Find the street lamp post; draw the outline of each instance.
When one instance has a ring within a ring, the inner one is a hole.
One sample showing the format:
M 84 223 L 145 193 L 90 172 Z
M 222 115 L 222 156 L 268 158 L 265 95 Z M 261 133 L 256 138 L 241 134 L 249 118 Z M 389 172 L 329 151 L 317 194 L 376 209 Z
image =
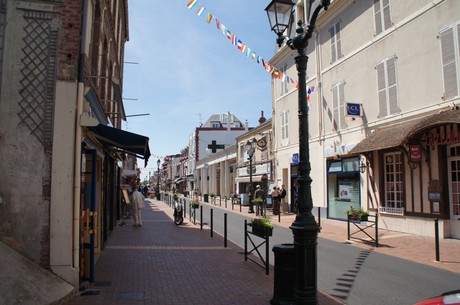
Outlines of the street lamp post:
M 157 161 L 157 169 L 158 167 L 157 174 L 157 188 L 156 192 L 157 200 L 160 200 L 160 190 L 159 186 L 160 174 L 160 164 L 161 162 L 159 158 Z
M 295 59 L 298 75 L 298 106 L 299 128 L 299 172 L 297 181 L 299 186 L 298 193 L 298 209 L 296 217 L 290 228 L 293 232 L 294 240 L 295 272 L 295 280 L 293 294 L 294 304 L 301 305 L 318 304 L 317 287 L 317 236 L 320 228 L 312 214 L 313 204 L 311 193 L 311 184 L 312 180 L 310 176 L 311 168 L 310 160 L 309 141 L 308 110 L 306 96 L 306 71 L 308 59 L 306 55 L 306 48 L 315 28 L 316 19 L 321 9 L 327 9 L 331 0 L 308 0 L 308 7 L 309 19 L 307 25 L 299 20 L 295 38 L 287 40 L 287 44 L 290 48 L 299 51 Z M 282 35 L 291 24 L 294 4 L 291 0 L 272 0 L 266 9 L 271 28 L 277 35 L 277 43 L 280 47 L 287 38 Z
M 187 164 L 184 164 L 184 178 L 185 182 L 183 183 L 185 183 L 184 196 L 187 197 L 187 172 L 188 168 Z
M 254 213 L 253 205 L 252 201 L 253 193 L 253 189 L 252 187 L 253 183 L 252 179 L 253 171 L 253 165 L 252 167 L 253 158 L 257 145 L 257 140 L 256 142 L 255 137 L 252 141 L 248 140 L 245 145 L 246 151 L 248 155 L 249 164 L 249 168 L 248 171 L 250 176 L 249 189 L 249 208 L 248 213 Z

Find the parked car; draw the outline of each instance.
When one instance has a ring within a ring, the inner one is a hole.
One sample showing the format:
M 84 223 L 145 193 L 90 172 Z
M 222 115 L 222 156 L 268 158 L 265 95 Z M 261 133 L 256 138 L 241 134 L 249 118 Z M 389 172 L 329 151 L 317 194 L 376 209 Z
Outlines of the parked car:
M 419 302 L 413 305 L 451 305 L 460 304 L 460 290 L 456 290 L 456 291 L 447 292 L 443 294 L 440 296 L 424 300 Z

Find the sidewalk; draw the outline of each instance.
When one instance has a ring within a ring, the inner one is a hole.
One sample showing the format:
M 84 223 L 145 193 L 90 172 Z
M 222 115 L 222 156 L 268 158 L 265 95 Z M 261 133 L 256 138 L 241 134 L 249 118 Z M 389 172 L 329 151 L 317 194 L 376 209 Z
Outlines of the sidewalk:
M 269 304 L 273 296 L 274 272 L 272 266 L 268 277 L 264 270 L 252 262 L 244 260 L 243 249 L 231 243 L 224 249 L 222 237 L 216 233 L 212 239 L 207 228 L 201 231 L 199 225 L 195 226 L 186 220 L 182 226 L 175 226 L 172 220 L 172 209 L 164 203 L 150 198 L 148 204 L 142 211 L 143 226 L 140 228 L 132 227 L 132 220 L 127 220 L 125 226 L 117 226 L 110 236 L 108 242 L 95 267 L 95 282 L 86 290 L 72 298 L 66 305 L 100 304 L 105 305 L 117 304 L 122 305 L 128 304 L 195 305 L 252 305 Z M 319 291 L 318 296 L 320 305 L 337 305 L 344 304 Z

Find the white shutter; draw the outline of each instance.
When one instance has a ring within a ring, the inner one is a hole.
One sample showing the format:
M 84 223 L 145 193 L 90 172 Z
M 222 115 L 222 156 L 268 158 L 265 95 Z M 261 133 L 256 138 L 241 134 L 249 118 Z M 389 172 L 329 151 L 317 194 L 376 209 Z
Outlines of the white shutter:
M 339 128 L 339 102 L 338 85 L 336 85 L 332 88 L 333 100 L 333 129 L 337 131 Z
M 339 22 L 335 25 L 336 31 L 336 47 L 337 59 L 339 59 L 343 57 L 343 56 L 341 48 L 341 29 L 340 22 Z
M 336 61 L 337 60 L 336 47 L 335 32 L 335 28 L 334 26 L 329 29 L 331 41 L 331 61 L 332 63 Z
M 345 129 L 347 126 L 345 119 L 346 109 L 345 98 L 344 93 L 344 89 L 345 83 L 340 83 L 338 87 L 339 95 L 339 103 L 340 123 L 340 127 L 341 129 Z
M 386 90 L 385 69 L 385 64 L 386 63 L 382 62 L 378 64 L 376 68 L 377 72 L 378 97 L 379 113 L 379 117 L 384 117 L 387 115 L 386 94 Z
M 382 31 L 382 14 L 380 4 L 380 0 L 374 0 L 374 15 L 375 21 L 376 33 L 377 35 L 381 33 Z
M 390 1 L 388 0 L 382 0 L 383 21 L 384 29 L 385 30 L 391 27 L 392 23 L 391 21 L 390 8 Z
M 387 69 L 388 89 L 389 114 L 394 114 L 398 112 L 399 111 L 398 106 L 397 84 L 396 69 L 396 57 L 393 57 L 387 60 Z
M 444 87 L 444 95 L 446 99 L 454 97 L 458 95 L 458 82 L 457 65 L 455 55 L 454 29 L 451 27 L 440 32 L 441 52 L 443 69 Z

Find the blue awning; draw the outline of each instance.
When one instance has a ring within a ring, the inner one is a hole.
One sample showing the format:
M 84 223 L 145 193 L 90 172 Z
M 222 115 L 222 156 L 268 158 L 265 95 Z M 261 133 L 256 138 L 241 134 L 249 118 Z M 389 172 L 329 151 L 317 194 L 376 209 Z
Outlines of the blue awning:
M 112 148 L 119 150 L 128 154 L 134 155 L 145 160 L 145 167 L 150 156 L 149 142 L 149 138 L 144 136 L 129 132 L 116 128 L 111 127 L 100 124 L 95 127 L 90 127 L 90 130 L 94 132 L 94 136 L 106 146 Z

